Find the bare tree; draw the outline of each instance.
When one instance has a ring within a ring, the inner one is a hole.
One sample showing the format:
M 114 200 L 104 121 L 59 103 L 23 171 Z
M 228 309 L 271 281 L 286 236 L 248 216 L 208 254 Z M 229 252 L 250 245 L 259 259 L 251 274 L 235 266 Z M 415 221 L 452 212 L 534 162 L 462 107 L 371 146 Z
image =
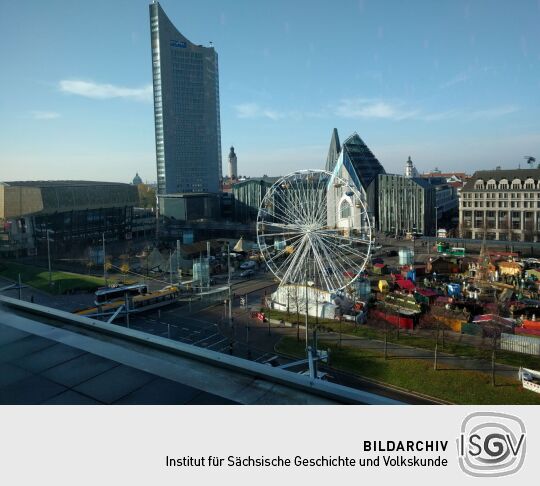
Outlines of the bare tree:
M 297 338 L 298 343 L 300 340 L 300 332 L 299 328 L 300 322 L 300 307 L 302 296 L 298 285 L 294 285 L 290 291 L 289 295 L 296 313 Z

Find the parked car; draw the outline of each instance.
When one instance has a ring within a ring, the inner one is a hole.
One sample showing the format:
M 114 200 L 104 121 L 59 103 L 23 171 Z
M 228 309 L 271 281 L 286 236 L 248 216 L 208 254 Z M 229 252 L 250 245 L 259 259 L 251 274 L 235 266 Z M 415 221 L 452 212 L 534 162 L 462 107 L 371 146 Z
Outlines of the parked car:
M 255 275 L 255 271 L 251 269 L 247 269 L 240 273 L 240 277 L 245 278 L 249 278 Z
M 245 270 L 250 269 L 254 269 L 256 266 L 256 262 L 252 260 L 249 260 L 244 262 L 240 265 L 240 269 Z

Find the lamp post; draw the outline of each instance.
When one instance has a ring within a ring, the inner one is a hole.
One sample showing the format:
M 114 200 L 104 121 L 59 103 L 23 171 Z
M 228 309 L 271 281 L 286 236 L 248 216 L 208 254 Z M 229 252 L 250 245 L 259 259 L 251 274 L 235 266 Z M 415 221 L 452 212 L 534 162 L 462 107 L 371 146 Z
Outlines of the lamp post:
M 229 325 L 232 326 L 232 307 L 231 286 L 231 277 L 230 256 L 230 243 L 228 243 L 227 248 L 227 254 L 228 276 L 228 298 L 229 302 L 228 315 Z
M 435 238 L 437 238 L 438 230 L 438 211 L 439 207 L 437 206 L 435 206 Z
M 103 262 L 103 277 L 105 281 L 105 286 L 108 286 L 107 279 L 107 268 L 105 254 L 105 234 L 103 231 L 102 236 L 102 242 Z
M 49 286 L 52 286 L 52 274 L 51 263 L 50 246 L 50 242 L 49 231 L 50 231 L 47 227 L 46 231 L 47 243 L 48 264 L 49 282 Z

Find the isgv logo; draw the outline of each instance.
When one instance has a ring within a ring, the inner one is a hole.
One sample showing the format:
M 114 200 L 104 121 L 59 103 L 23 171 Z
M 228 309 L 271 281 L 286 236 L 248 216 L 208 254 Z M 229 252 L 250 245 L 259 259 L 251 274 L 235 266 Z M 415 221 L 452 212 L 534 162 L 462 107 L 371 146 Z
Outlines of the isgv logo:
M 460 435 L 457 440 L 459 464 L 461 468 L 466 474 L 476 477 L 496 477 L 505 476 L 516 473 L 522 466 L 525 458 L 526 446 L 526 433 L 523 421 L 513 415 L 495 412 L 476 412 L 467 416 L 462 423 Z

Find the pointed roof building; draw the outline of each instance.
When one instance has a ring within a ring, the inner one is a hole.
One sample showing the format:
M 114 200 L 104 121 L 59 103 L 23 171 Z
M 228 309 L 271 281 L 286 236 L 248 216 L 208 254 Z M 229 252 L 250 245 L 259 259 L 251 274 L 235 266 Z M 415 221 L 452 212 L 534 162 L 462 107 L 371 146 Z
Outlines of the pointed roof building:
M 326 171 L 332 172 L 338 159 L 341 149 L 337 128 L 333 128 L 332 136 L 328 153 L 326 161 Z
M 331 171 L 334 176 L 338 176 L 346 180 L 351 180 L 352 182 L 360 192 L 367 206 L 367 210 L 370 217 L 376 222 L 378 218 L 378 174 L 386 174 L 385 169 L 360 137 L 356 132 L 349 136 L 340 147 L 338 131 L 334 128 L 333 132 L 326 164 L 326 170 Z M 337 203 L 335 200 L 332 204 Z
M 343 163 L 359 189 L 361 185 L 365 191 L 373 181 L 380 174 L 386 174 L 385 169 L 357 133 L 355 132 L 345 140 L 342 147 L 344 154 Z M 357 179 L 356 181 L 353 172 L 355 173 Z

